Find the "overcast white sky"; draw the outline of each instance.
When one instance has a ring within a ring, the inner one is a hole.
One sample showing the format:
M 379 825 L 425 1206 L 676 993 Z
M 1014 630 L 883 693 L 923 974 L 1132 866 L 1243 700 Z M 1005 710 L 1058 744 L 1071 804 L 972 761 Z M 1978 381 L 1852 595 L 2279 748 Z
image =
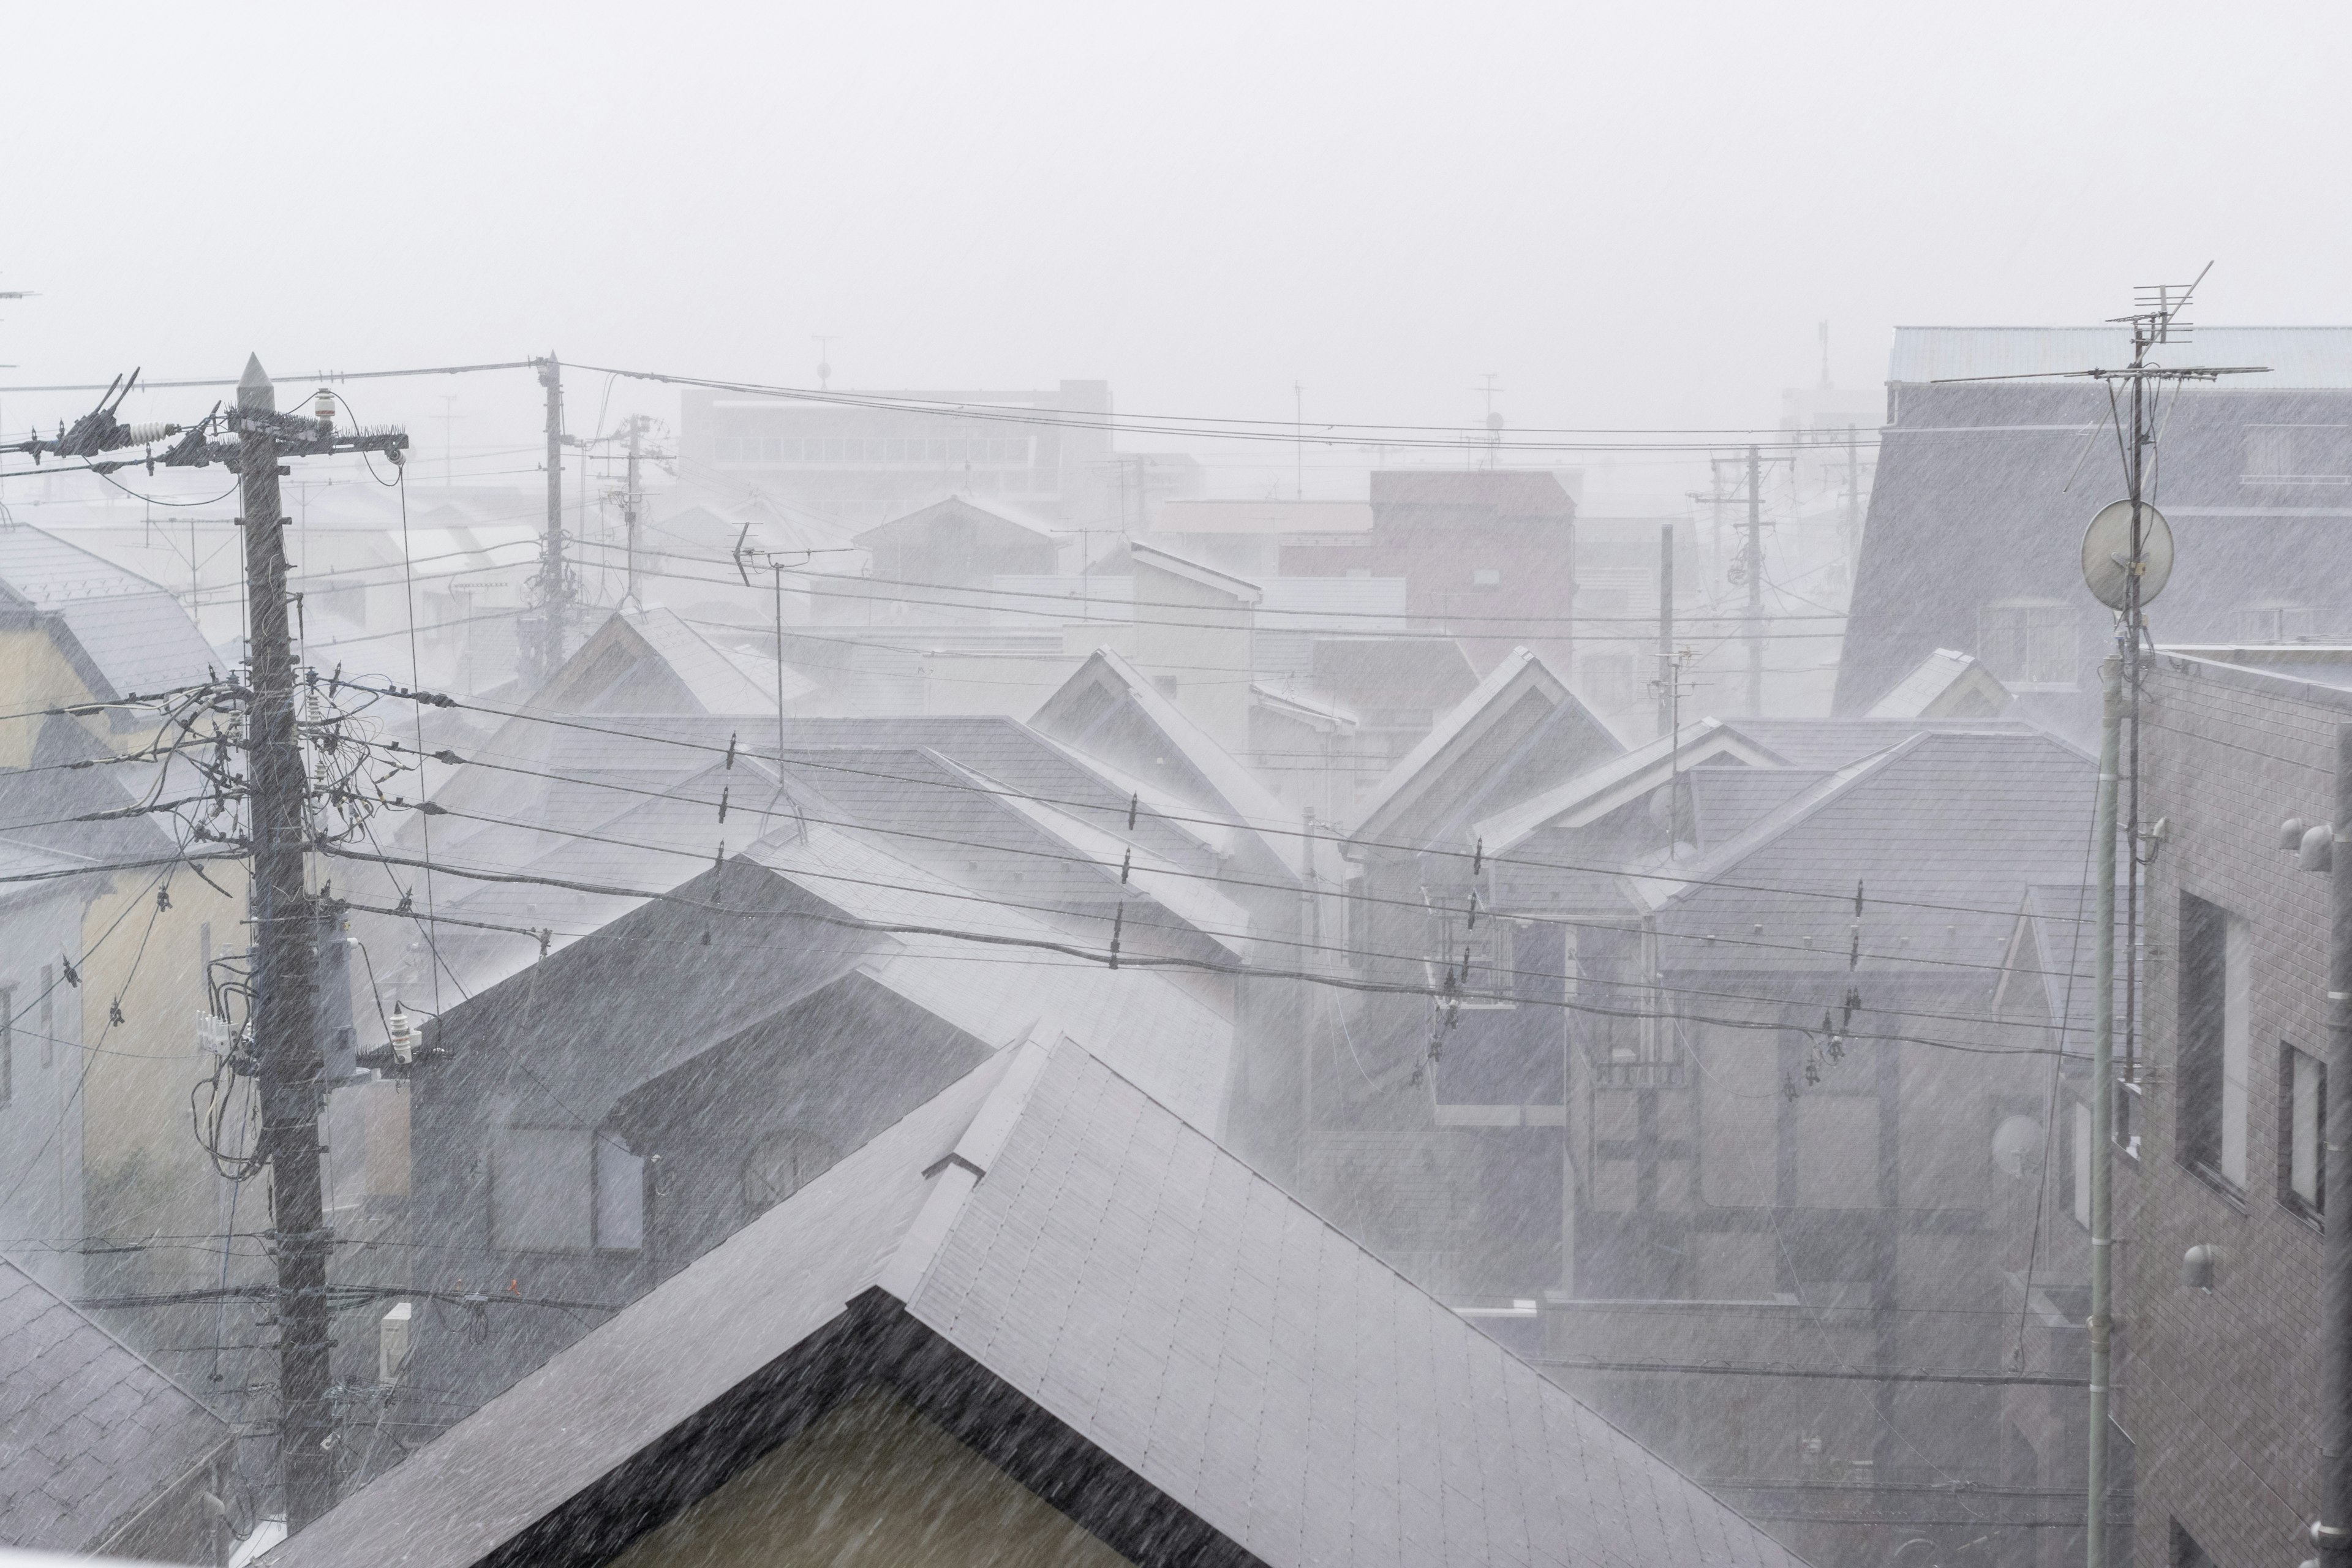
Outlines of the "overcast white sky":
M 249 346 L 282 373 L 561 353 L 568 359 L 804 384 L 829 332 L 836 385 L 947 387 L 1108 376 L 1123 409 L 1288 417 L 1298 380 L 1311 417 L 1469 422 L 1491 372 L 1512 425 L 1725 425 L 1772 420 L 1780 387 L 1816 376 L 1815 323 L 1830 319 L 1839 380 L 1876 382 L 1893 323 L 2089 321 L 2124 309 L 2130 287 L 2216 262 L 2203 320 L 2340 322 L 2352 205 L 2343 200 L 2352 23 L 2342 5 L 565 5 L 12 7 L 0 138 L 11 194 L 0 218 L 0 286 L 41 296 L 0 308 L 1 384 L 236 371 Z M 374 395 L 362 413 L 430 423 L 442 386 Z

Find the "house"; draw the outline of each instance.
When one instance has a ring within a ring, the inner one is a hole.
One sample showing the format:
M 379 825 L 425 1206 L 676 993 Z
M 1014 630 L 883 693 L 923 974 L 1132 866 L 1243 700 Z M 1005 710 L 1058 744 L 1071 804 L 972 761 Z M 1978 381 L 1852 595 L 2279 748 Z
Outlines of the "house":
M 1866 716 L 1874 719 L 1956 718 L 1963 719 L 2000 717 L 2011 704 L 2011 694 L 1974 656 L 1940 647 L 1870 708 Z
M 95 1553 L 193 1563 L 223 1563 L 230 1543 L 226 1507 L 235 1437 L 229 1426 L 188 1393 L 10 1258 L 0 1258 L 0 1544 L 27 1552 Z
M 2320 1510 L 2323 1227 L 2336 1223 L 2322 1189 L 2327 1082 L 2329 879 L 2302 870 L 2283 833 L 2335 816 L 2339 731 L 2352 721 L 2352 648 L 2335 646 L 2163 648 L 2151 660 L 2144 696 L 2143 823 L 2165 822 L 2144 875 L 2140 1038 L 2118 1038 L 2114 1203 L 2120 1348 L 2114 1420 L 2137 1462 L 2136 1563 L 2299 1561 L 2311 1551 L 2306 1530 Z M 2087 1143 L 2088 1102 L 2074 1113 Z
M 1204 1126 L 1219 1126 L 1234 1089 L 1234 966 L 1243 917 L 1181 868 L 1108 832 L 987 789 L 933 753 L 808 752 L 812 771 L 838 768 L 869 785 L 846 814 L 793 780 L 781 799 L 772 762 L 716 764 L 647 800 L 628 800 L 588 834 L 448 810 L 482 841 L 443 840 L 444 897 L 431 954 L 454 985 L 436 1005 L 430 973 L 401 982 L 437 1015 L 414 1068 L 373 1056 L 398 1089 L 400 1231 L 347 1254 L 353 1275 L 391 1293 L 415 1284 L 459 1294 L 504 1280 L 523 1309 L 492 1299 L 479 1335 L 423 1338 L 415 1377 L 437 1392 L 415 1425 L 443 1426 L 545 1359 L 586 1326 L 577 1312 L 624 1306 L 975 1062 L 1034 1035 L 1097 1047 Z M 981 862 L 980 881 L 1017 864 L 1030 880 L 993 894 L 877 846 L 940 840 L 993 816 L 953 853 Z M 684 845 L 730 788 L 741 795 L 730 818 L 756 836 L 714 865 Z M 863 826 L 889 795 L 913 796 L 908 829 Z M 566 932 L 562 948 L 538 959 L 532 929 Z M 942 810 L 927 784 L 972 810 Z
M 2034 1240 L 2053 1026 L 2042 972 L 2013 952 L 2031 890 L 2081 883 L 2094 770 L 2074 747 L 2013 720 L 1701 721 L 1632 752 L 1593 740 L 1524 772 L 1477 758 L 1475 725 L 1441 723 L 1418 781 L 1402 769 L 1353 837 L 1356 973 L 1385 991 L 1342 1010 L 1316 1039 L 1308 1198 L 1450 1301 L 1476 1312 L 1645 1442 L 1762 1509 L 1808 1516 L 1791 1542 L 1817 1562 L 1877 1562 L 1938 1517 L 1903 1488 L 2020 1471 L 2001 1386 L 1863 1381 L 1837 1388 L 1767 1370 L 1795 1365 L 1997 1369 L 2011 1352 L 1993 1327 L 2079 1283 L 2081 1256 Z M 2022 1502 L 1979 1513 L 2005 1551 L 2048 1538 L 2051 1510 Z M 2037 1321 L 2032 1379 L 2081 1377 Z M 1815 1491 L 1852 1488 L 1838 1514 Z M 2000 1159 L 2032 1127 L 2030 1158 Z
M 868 552 L 880 597 L 891 600 L 919 601 L 926 591 L 983 586 L 997 575 L 1049 575 L 1055 568 L 1061 544 L 1053 532 L 1001 506 L 985 507 L 957 494 L 854 535 L 851 542 Z
M 2123 492 L 2107 392 L 2096 383 L 2045 379 L 1948 384 L 1947 378 L 2051 374 L 2129 362 L 2126 328 L 1898 328 L 1888 376 L 1888 408 L 1840 661 L 1835 711 L 1865 712 L 1938 647 L 1972 654 L 2019 699 L 2020 711 L 2088 737 L 2098 724 L 2097 664 L 2113 637 L 2109 614 L 2083 591 L 2078 543 L 2094 513 Z M 2338 639 L 2352 630 L 2352 594 L 2314 565 L 2335 550 L 2334 517 L 2352 498 L 2352 328 L 2200 328 L 2167 363 L 2274 367 L 2167 394 L 2158 502 L 2174 533 L 2177 566 L 2148 615 L 2157 638 L 2169 643 L 2263 644 Z
M 531 699 L 532 706 L 583 714 L 703 713 L 752 716 L 791 711 L 804 706 L 819 688 L 809 677 L 771 658 L 733 646 L 729 628 L 693 625 L 675 612 L 657 605 L 616 609 L 593 628 L 578 652 Z
M 1125 495 L 1110 440 L 1111 390 L 1106 382 L 1077 380 L 1033 390 L 865 392 L 845 396 L 756 396 L 688 389 L 681 397 L 678 447 L 681 478 L 711 489 L 757 491 L 775 504 L 824 519 L 877 524 L 952 494 L 1010 501 L 1066 521 L 1117 515 Z
M 1241 753 L 1248 748 L 1251 700 L 1249 676 L 1256 671 L 1255 617 L 1265 593 L 1258 584 L 1137 539 L 1129 542 L 1135 612 L 1129 653 L 1139 667 L 1210 737 L 1229 752 Z
M 1090 1051 L 1036 1041 L 980 1065 L 274 1553 L 275 1568 L 400 1562 L 412 1567 L 774 1560 L 925 1563 L 1671 1563 L 1777 1568 L 1796 1561 L 1775 1542 L 1323 1222 Z
M 1370 485 L 1370 527 L 1364 531 L 1304 535 L 1280 548 L 1280 571 L 1284 575 L 1399 577 L 1407 584 L 1407 609 L 1414 626 L 1459 637 L 1475 667 L 1486 670 L 1524 642 L 1565 669 L 1574 650 L 1571 628 L 1576 594 L 1576 502 L 1556 476 L 1549 471 L 1402 469 L 1374 471 Z

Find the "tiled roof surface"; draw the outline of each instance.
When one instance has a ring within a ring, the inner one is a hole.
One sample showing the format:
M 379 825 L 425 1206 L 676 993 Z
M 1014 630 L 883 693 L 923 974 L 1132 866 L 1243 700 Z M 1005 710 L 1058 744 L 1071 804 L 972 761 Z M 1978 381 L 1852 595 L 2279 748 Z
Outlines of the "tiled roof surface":
M 833 1320 L 870 1284 L 905 1303 L 908 1314 L 1260 1560 L 1274 1564 L 1553 1563 L 1786 1568 L 1797 1560 L 1738 1515 L 1085 1052 L 1065 1047 L 1000 1058 L 920 1109 L 278 1550 L 274 1563 L 449 1568 L 478 1560 Z
M 2080 876 L 2091 822 L 2095 764 L 2056 739 L 2030 731 L 1928 732 L 1824 777 L 1823 782 L 1762 816 L 1748 831 L 1648 883 L 1663 929 L 1686 935 L 1742 931 L 1760 922 L 1763 946 L 1727 951 L 1726 962 L 1783 965 L 1810 951 L 1824 963 L 1845 964 L 1856 883 L 1864 890 L 1864 956 L 1955 959 L 1997 966 L 2027 885 Z M 1871 905 L 1866 894 L 1874 884 L 1887 900 Z
M 136 1510 L 217 1451 L 231 1436 L 227 1426 L 152 1366 L 12 1263 L 0 1259 L 0 1542 L 29 1550 L 87 1551 Z

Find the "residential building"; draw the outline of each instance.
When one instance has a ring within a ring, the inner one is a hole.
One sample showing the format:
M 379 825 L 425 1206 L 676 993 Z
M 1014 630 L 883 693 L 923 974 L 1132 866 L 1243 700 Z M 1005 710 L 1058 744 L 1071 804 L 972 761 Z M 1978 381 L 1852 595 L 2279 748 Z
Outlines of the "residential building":
M 2025 724 L 1996 719 L 1706 720 L 1630 752 L 1559 696 L 1540 662 L 1522 654 L 1463 705 L 1373 795 L 1348 843 L 1357 973 L 1391 993 L 1342 1009 L 1316 1040 L 1307 1197 L 1447 1299 L 1478 1313 L 1657 1450 L 1792 1527 L 1783 1539 L 1821 1563 L 1880 1563 L 1913 1536 L 2003 1552 L 2036 1552 L 2080 1519 L 2057 1500 L 2079 1471 L 2013 1453 L 2022 1426 L 2047 1446 L 2049 1425 L 2009 1398 L 2013 1328 L 2039 1360 L 2016 1373 L 2026 1390 L 2080 1376 L 2077 1346 L 2043 1321 L 2080 1279 L 2081 1254 L 2039 1239 L 2053 1059 L 2068 1033 L 2039 950 L 2020 936 L 2037 890 L 2081 887 L 2094 770 L 2082 752 Z M 1947 1540 L 1937 1489 L 2001 1484 L 2019 1489 Z
M 837 396 L 761 396 L 688 388 L 681 396 L 678 447 L 681 475 L 691 482 L 743 492 L 753 489 L 787 507 L 845 522 L 875 525 L 957 494 L 1021 505 L 1066 525 L 1115 532 L 1124 527 L 1121 456 L 1112 450 L 1110 385 L 1102 381 L 1068 381 L 1040 390 L 843 393 Z
M 1781 1568 L 1797 1561 L 1775 1542 L 1288 1197 L 1203 1131 L 1084 1048 L 1034 1042 L 984 1062 L 279 1550 L 283 1568 L 377 1563 L 391 1542 L 413 1568 L 499 1563 L 645 1564 L 772 1561 L 781 1540 L 816 1559 L 932 1564 L 1622 1563 Z
M 1973 654 L 2020 699 L 2021 711 L 2086 738 L 2098 725 L 2097 666 L 2111 640 L 2110 614 L 2083 591 L 2078 544 L 2094 514 L 2123 493 L 2110 399 L 2102 384 L 2055 376 L 2129 361 L 2125 328 L 1898 328 L 1888 377 L 1886 418 L 1838 675 L 1835 711 L 1863 713 L 1938 647 Z M 2267 373 L 2182 385 L 2164 396 L 2162 455 L 2150 496 L 2171 525 L 2178 563 L 2148 616 L 2157 639 L 2180 644 L 2336 641 L 2352 629 L 2352 592 L 2314 563 L 2326 560 L 2352 492 L 2352 328 L 2208 328 L 2165 352 L 2168 363 L 2268 366 Z
M 2335 814 L 2337 731 L 2352 721 L 2352 649 L 2340 646 L 2164 648 L 2151 660 L 2143 710 L 2142 824 L 2164 824 L 2144 842 L 2142 1038 L 2119 1043 L 2116 1168 L 2120 1331 L 2116 1422 L 2136 1450 L 2138 1563 L 2298 1562 L 2309 1554 L 2308 1525 L 2318 1516 L 2323 1243 L 2325 1143 L 2329 879 L 2301 870 L 2282 826 L 2326 823 Z
M 1411 630 L 1457 638 L 1481 673 L 1524 643 L 1565 669 L 1572 658 L 1578 582 L 1578 503 L 1561 476 L 1550 471 L 1496 469 L 1390 469 L 1372 472 L 1366 502 L 1198 500 L 1171 503 L 1154 517 L 1152 542 L 1265 585 L 1278 578 L 1370 579 L 1402 584 L 1402 602 L 1328 606 L 1353 612 L 1318 616 L 1327 635 L 1403 630 L 1386 622 L 1400 613 Z

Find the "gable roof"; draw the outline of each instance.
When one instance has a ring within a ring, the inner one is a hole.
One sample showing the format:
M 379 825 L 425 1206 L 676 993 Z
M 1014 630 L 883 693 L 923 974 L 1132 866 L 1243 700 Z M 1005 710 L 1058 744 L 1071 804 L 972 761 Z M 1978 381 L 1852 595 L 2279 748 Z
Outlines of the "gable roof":
M 1489 855 L 1505 855 L 1545 826 L 1582 826 L 1660 785 L 1671 773 L 1706 763 L 1735 762 L 1753 767 L 1778 767 L 1783 759 L 1719 720 L 1708 719 L 1685 726 L 1674 737 L 1660 737 L 1477 823 L 1471 831 L 1474 840 L 1483 841 Z
M 2011 692 L 1974 656 L 1947 648 L 1938 648 L 1869 709 L 1867 718 L 1973 718 L 1996 716 L 2011 704 Z
M 2027 886 L 2080 876 L 2090 830 L 2095 764 L 2078 750 L 2038 731 L 1928 731 L 1825 775 L 1820 784 L 1769 812 L 1737 837 L 1639 882 L 1664 931 L 1689 936 L 1764 923 L 1764 945 L 1728 951 L 1720 962 L 1782 965 L 1801 954 L 1844 966 L 1856 886 L 1864 886 L 1863 955 L 1994 963 L 2014 930 L 2017 904 Z M 1900 884 L 1902 902 L 1869 903 L 1868 889 Z
M 571 1542 L 535 1528 L 638 1463 L 667 1512 L 693 1499 L 642 1461 L 697 1434 L 692 1423 L 740 1389 L 760 1394 L 729 1427 L 767 1424 L 704 1469 L 703 1491 L 790 1433 L 772 1413 L 820 1382 L 827 1337 L 851 1341 L 861 1320 L 905 1326 L 865 1367 L 919 1395 L 942 1364 L 902 1347 L 939 1346 L 1252 1558 L 1269 1564 L 1500 1562 L 1785 1568 L 1796 1559 L 1718 1501 L 1082 1050 L 1034 1047 L 983 1065 L 278 1549 L 285 1567 L 460 1568 L 507 1546 L 553 1559 Z M 710 1423 L 699 1454 L 730 1440 Z M 808 1374 L 784 1383 L 769 1370 L 797 1366 Z
M 134 692 L 150 693 L 202 681 L 222 660 L 174 598 L 157 584 L 42 530 L 24 524 L 0 524 L 0 598 L 60 616 L 111 689 L 99 695 L 117 698 Z
M 1522 705 L 1531 702 L 1547 710 L 1534 728 L 1538 734 L 1568 731 L 1562 739 L 1585 742 L 1595 756 L 1616 756 L 1625 752 L 1623 744 L 1533 652 L 1520 647 L 1505 658 L 1382 778 L 1360 805 L 1351 839 L 1376 840 L 1392 837 L 1405 816 Z M 1506 781 L 1492 767 L 1507 758 L 1483 759 L 1486 779 L 1473 800 L 1490 799 L 1493 789 Z M 1516 803 L 1516 798 L 1495 803 L 1498 808 Z
M 650 680 L 635 700 L 674 710 L 718 715 L 773 716 L 777 711 L 779 666 L 775 661 L 721 647 L 669 609 L 655 605 L 615 610 L 586 639 L 534 700 L 541 705 L 577 710 L 593 709 L 627 685 Z M 786 666 L 782 669 L 783 700 L 787 708 L 819 689 L 815 682 Z
M 9 1437 L 0 1447 L 0 1541 L 26 1550 L 86 1551 L 96 1549 L 135 1511 L 225 1448 L 231 1428 L 169 1378 L 13 1263 L 0 1258 L 0 1427 Z
M 1223 810 L 1236 825 L 1251 829 L 1280 865 L 1296 867 L 1304 819 L 1299 810 L 1286 804 L 1203 731 L 1124 656 L 1108 647 L 1097 649 L 1030 719 L 1032 727 L 1083 754 L 1090 754 L 1081 711 L 1087 697 L 1107 693 L 1140 715 L 1169 744 L 1212 798 L 1201 804 Z
M 1193 560 L 1140 539 L 1131 538 L 1127 543 L 1133 566 L 1156 570 L 1230 596 L 1244 605 L 1256 605 L 1266 595 L 1260 584 Z
M 918 510 L 884 521 L 851 537 L 853 545 L 870 550 L 898 534 L 944 521 L 966 521 L 987 528 L 1007 540 L 1056 547 L 1058 540 L 1049 528 L 998 506 L 982 506 L 965 495 L 952 495 Z

